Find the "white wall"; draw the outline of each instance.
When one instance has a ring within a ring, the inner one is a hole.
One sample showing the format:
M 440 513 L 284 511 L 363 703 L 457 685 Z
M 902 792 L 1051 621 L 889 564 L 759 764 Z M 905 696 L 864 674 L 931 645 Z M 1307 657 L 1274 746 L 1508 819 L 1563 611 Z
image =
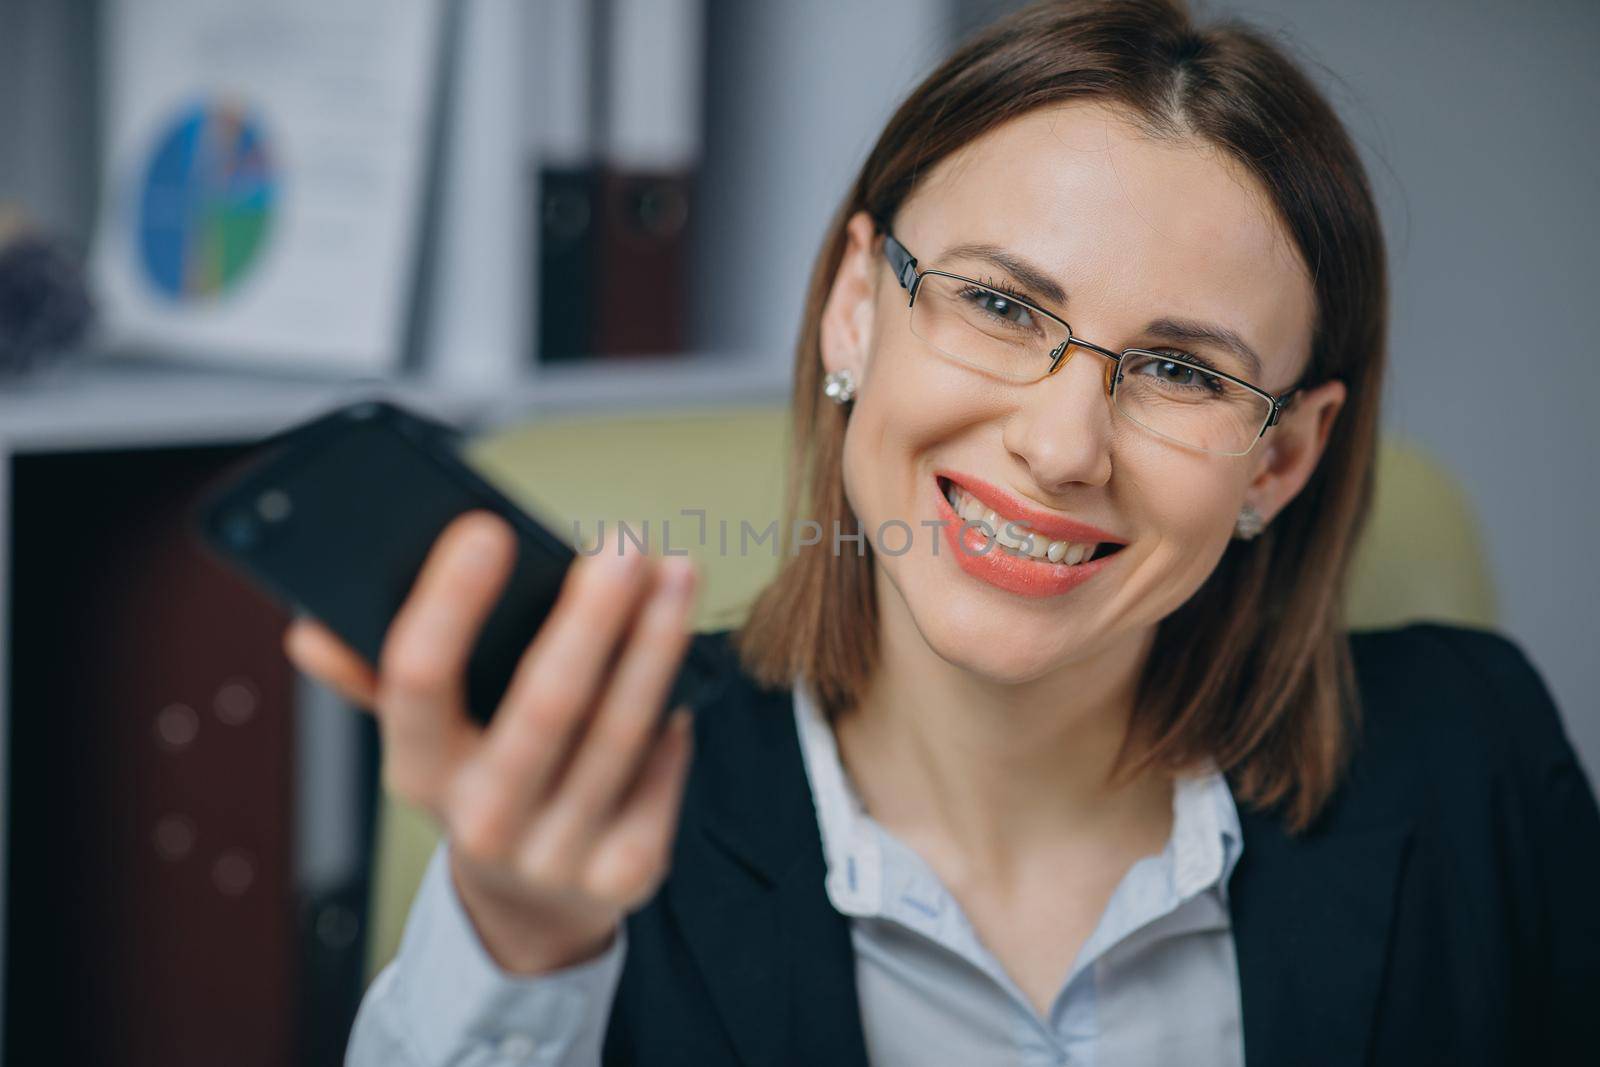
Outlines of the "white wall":
M 715 283 L 694 287 L 697 334 L 708 348 L 753 352 L 790 366 L 808 277 L 828 221 L 885 122 L 902 99 L 942 58 L 959 27 L 951 0 L 808 0 L 804 3 L 713 0 L 708 80 L 708 151 L 718 158 L 704 173 L 699 198 L 702 222 L 694 252 L 696 268 Z
M 31 218 L 80 242 L 86 241 L 98 185 L 94 171 L 96 128 L 92 59 L 96 52 L 98 23 L 94 15 L 95 0 L 0 0 L 0 203 L 24 204 Z

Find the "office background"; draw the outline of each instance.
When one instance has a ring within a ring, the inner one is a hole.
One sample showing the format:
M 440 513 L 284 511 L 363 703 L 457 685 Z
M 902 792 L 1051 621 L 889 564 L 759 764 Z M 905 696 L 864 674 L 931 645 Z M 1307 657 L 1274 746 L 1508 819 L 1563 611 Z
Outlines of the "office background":
M 1600 186 L 1600 71 L 1591 60 L 1600 43 L 1600 7 L 1585 0 L 1544 0 L 1523 4 L 1426 0 L 1266 0 L 1197 5 L 1202 13 L 1237 14 L 1282 35 L 1328 90 L 1364 151 L 1384 215 L 1392 268 L 1391 372 L 1384 427 L 1454 476 L 1476 512 L 1490 576 L 1495 624 L 1521 643 L 1548 681 L 1592 780 L 1600 776 L 1600 666 L 1591 614 L 1600 599 L 1600 569 L 1588 557 L 1600 529 L 1593 336 L 1586 327 L 1600 270 L 1596 193 Z M 631 383 L 601 368 L 519 386 L 499 414 L 530 419 L 648 406 L 663 395 L 688 400 L 704 388 L 726 405 L 781 402 L 804 284 L 825 220 L 892 106 L 962 33 L 1017 5 L 1013 0 L 708 0 L 703 139 L 716 160 L 698 175 L 699 228 L 691 252 L 693 273 L 711 282 L 693 295 L 690 333 L 697 348 L 732 356 L 703 374 L 676 375 L 668 368 Z M 96 0 L 0 0 L 0 203 L 20 206 L 33 221 L 87 249 L 100 200 L 101 120 L 94 70 L 105 41 Z M 341 743 L 335 717 L 306 721 L 335 742 L 302 746 L 301 774 L 325 783 Z M 455 292 L 478 294 L 497 267 L 488 258 L 454 279 Z M 307 839 L 335 832 L 338 820 L 311 821 Z M 478 8 L 503 10 L 516 0 L 472 0 Z
M 1600 42 L 1600 7 L 1582 0 L 1542 0 L 1525 4 L 1445 0 L 1276 1 L 1206 5 L 1202 10 L 1234 12 L 1284 34 L 1312 63 L 1365 151 L 1384 213 L 1393 270 L 1392 368 L 1385 425 L 1428 449 L 1460 478 L 1480 511 L 1504 628 L 1524 643 L 1547 677 L 1592 777 L 1600 766 L 1600 672 L 1592 614 L 1600 599 L 1600 569 L 1590 557 L 1600 522 L 1592 312 L 1600 265 L 1600 119 L 1600 69 L 1591 60 Z M 709 71 L 710 87 L 762 70 L 764 124 L 748 124 L 728 143 L 749 153 L 725 188 L 711 188 L 727 244 L 707 246 L 703 259 L 740 315 L 725 324 L 736 342 L 787 362 L 801 285 L 826 214 L 892 103 L 958 34 L 1015 3 L 896 0 L 866 5 L 840 0 L 794 5 L 759 0 L 718 10 L 764 46 L 717 59 L 735 69 Z M 85 0 L 6 0 L 0 7 L 0 199 L 22 202 L 40 220 L 86 240 L 96 200 L 94 97 L 86 72 L 96 44 L 93 4 Z M 757 289 L 742 234 L 762 233 L 761 266 L 786 280 Z M 791 84 L 834 95 L 803 109 L 786 103 Z M 787 76 L 824 58 L 836 78 Z M 798 140 L 800 152 L 765 152 L 773 137 Z

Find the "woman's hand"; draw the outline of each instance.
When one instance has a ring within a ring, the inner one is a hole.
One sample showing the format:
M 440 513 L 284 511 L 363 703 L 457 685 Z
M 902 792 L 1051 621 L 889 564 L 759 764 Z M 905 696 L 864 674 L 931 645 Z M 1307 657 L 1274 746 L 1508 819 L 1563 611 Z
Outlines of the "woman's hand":
M 461 515 L 441 534 L 385 639 L 377 671 L 318 622 L 297 618 L 285 633 L 285 649 L 296 666 L 377 715 L 383 738 L 383 779 L 389 792 L 432 813 L 449 840 L 453 882 L 485 946 L 501 968 L 524 974 L 545 973 L 595 956 L 608 946 L 621 919 L 653 894 L 666 872 L 691 750 L 688 709 L 678 708 L 659 735 L 654 728 L 687 647 L 695 571 L 686 558 L 652 559 L 609 538 L 598 556 L 579 556 L 567 574 L 557 604 L 529 645 L 489 726 L 481 728 L 467 716 L 465 674 L 469 653 L 512 568 L 517 543 L 509 526 L 488 512 Z

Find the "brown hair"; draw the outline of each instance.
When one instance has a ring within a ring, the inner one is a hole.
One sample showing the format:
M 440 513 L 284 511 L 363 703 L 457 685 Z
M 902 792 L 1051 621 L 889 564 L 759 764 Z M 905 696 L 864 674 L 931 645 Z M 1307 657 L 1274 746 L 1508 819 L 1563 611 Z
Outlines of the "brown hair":
M 1360 716 L 1342 604 L 1348 562 L 1370 506 L 1387 316 L 1385 253 L 1379 219 L 1358 153 L 1331 107 L 1289 57 L 1258 31 L 1236 22 L 1198 27 L 1180 3 L 1163 0 L 1046 0 L 995 22 L 964 44 L 910 94 L 887 124 L 831 224 L 811 276 L 796 355 L 786 537 L 802 514 L 830 529 L 859 532 L 841 477 L 846 410 L 821 399 L 820 317 L 846 244 L 845 223 L 859 210 L 887 223 L 932 165 L 988 131 L 1039 106 L 1090 99 L 1123 105 L 1154 136 L 1199 137 L 1224 149 L 1260 181 L 1304 260 L 1314 284 L 1317 312 L 1306 382 L 1342 379 L 1348 395 L 1317 469 L 1299 494 L 1254 541 L 1233 541 L 1201 589 L 1161 622 L 1141 678 L 1124 758 L 1135 735 L 1149 741 L 1130 773 L 1155 765 L 1176 768 L 1208 756 L 1230 775 L 1240 799 L 1262 810 L 1283 803 L 1290 830 L 1305 830 L 1337 787 Z M 864 555 L 814 549 L 794 555 L 759 598 L 736 640 L 744 667 L 765 684 L 786 686 L 803 677 L 831 716 L 852 705 L 874 667 L 878 623 L 870 542 Z

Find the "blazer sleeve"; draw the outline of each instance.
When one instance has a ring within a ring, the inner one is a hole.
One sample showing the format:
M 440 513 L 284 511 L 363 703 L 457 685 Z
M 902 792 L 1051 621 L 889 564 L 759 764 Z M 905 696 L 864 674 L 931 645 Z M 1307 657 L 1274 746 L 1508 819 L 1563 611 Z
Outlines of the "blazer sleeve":
M 1453 649 L 1492 699 L 1490 736 L 1500 743 L 1510 785 L 1508 858 L 1528 869 L 1506 872 L 1508 883 L 1517 890 L 1513 902 L 1530 943 L 1520 946 L 1526 972 L 1518 977 L 1526 993 L 1526 1037 L 1531 1047 L 1546 1045 L 1553 1058 L 1543 1062 L 1579 1062 L 1567 1056 L 1594 1054 L 1594 1015 L 1600 1003 L 1600 810 L 1546 685 L 1519 645 L 1494 632 L 1452 627 L 1430 627 Z

